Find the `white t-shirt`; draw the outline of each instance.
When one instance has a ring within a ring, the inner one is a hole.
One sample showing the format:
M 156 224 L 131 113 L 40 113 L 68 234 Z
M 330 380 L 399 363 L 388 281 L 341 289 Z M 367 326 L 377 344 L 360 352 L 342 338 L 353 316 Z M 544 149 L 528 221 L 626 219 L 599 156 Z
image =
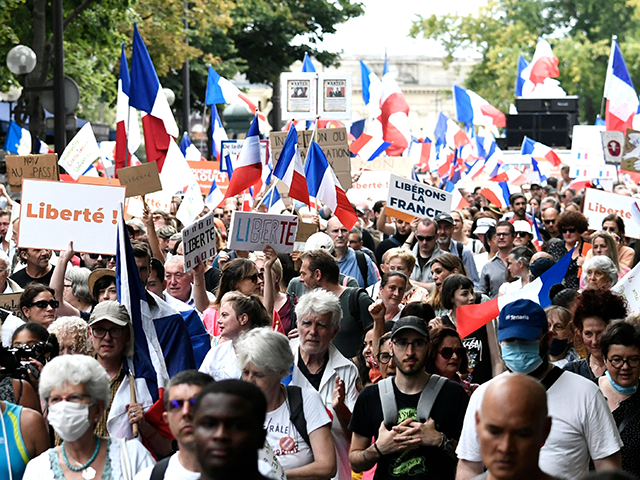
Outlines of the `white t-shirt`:
M 232 341 L 227 341 L 211 348 L 205 357 L 198 371 L 211 375 L 217 381 L 228 379 L 241 379 L 242 373 L 238 366 L 237 358 Z
M 314 461 L 314 457 L 310 446 L 304 440 L 290 420 L 290 411 L 288 398 L 275 411 L 267 412 L 264 425 L 267 432 L 267 440 L 285 471 L 304 466 Z M 325 408 L 320 396 L 314 389 L 302 388 L 303 410 L 307 426 L 308 435 L 322 426 L 330 424 L 331 420 Z
M 574 373 L 564 372 L 547 392 L 549 415 L 553 418 L 550 434 L 540 452 L 539 465 L 544 472 L 554 477 L 566 479 L 577 479 L 587 474 L 590 455 L 595 460 L 606 458 L 620 450 L 622 443 L 615 422 L 605 399 L 596 384 Z M 459 459 L 475 462 L 481 462 L 480 446 L 476 430 L 475 413 L 479 408 L 487 388 L 493 381 L 481 385 L 471 397 L 465 416 L 462 433 L 456 452 Z
M 499 294 L 501 295 L 505 295 L 519 290 L 522 289 L 522 280 L 519 278 L 513 282 L 506 282 L 502 284 L 499 288 Z
M 193 472 L 183 467 L 179 460 L 177 453 L 171 456 L 163 478 L 174 480 L 198 480 L 200 477 L 200 472 Z M 154 467 L 152 466 L 141 471 L 135 476 L 134 480 L 149 480 Z

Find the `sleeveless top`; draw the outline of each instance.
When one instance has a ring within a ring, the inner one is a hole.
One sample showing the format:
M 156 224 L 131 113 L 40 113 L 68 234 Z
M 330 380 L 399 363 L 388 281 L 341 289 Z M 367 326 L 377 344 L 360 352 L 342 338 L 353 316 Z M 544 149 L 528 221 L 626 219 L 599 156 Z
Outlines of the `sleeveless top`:
M 0 401 L 4 401 L 12 403 L 16 403 L 15 396 L 13 386 L 13 379 L 9 376 L 5 376 L 0 379 Z
M 5 411 L 2 416 L 4 421 L 4 430 L 0 427 L 0 478 L 7 478 L 8 468 L 5 442 L 8 447 L 11 464 L 12 477 L 19 480 L 23 475 L 30 458 L 20 430 L 20 416 L 23 407 L 9 402 L 5 402 Z M 6 430 L 7 438 L 3 437 Z

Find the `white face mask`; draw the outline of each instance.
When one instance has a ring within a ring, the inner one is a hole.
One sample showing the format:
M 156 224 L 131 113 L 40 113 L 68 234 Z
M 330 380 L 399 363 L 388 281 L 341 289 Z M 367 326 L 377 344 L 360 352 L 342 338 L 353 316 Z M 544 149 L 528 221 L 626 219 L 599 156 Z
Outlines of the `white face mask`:
M 48 422 L 53 427 L 56 432 L 64 441 L 73 442 L 77 440 L 87 431 L 90 426 L 89 413 L 89 405 L 62 401 L 49 407 L 48 414 Z

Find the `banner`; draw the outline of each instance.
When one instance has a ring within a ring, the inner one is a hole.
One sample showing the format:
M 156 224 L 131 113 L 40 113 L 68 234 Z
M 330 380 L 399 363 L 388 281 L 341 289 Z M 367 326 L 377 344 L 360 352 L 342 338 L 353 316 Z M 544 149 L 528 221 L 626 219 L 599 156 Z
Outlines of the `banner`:
M 57 154 L 36 154 L 27 156 L 10 155 L 6 155 L 7 184 L 11 186 L 12 191 L 19 191 L 21 186 L 22 179 L 31 178 L 55 181 L 59 181 L 59 174 Z
M 631 206 L 635 203 L 636 199 L 632 197 L 606 192 L 597 189 L 587 188 L 584 200 L 584 215 L 589 219 L 589 228 L 595 230 L 602 230 L 602 220 L 608 215 L 613 214 L 619 215 L 624 221 L 625 225 L 625 235 L 634 238 L 640 238 L 640 225 L 632 219 Z
M 224 194 L 229 183 L 228 177 L 226 172 L 221 172 L 219 168 L 219 161 L 188 161 L 190 168 L 194 175 L 203 195 L 208 195 L 214 180 Z
M 435 218 L 440 212 L 451 212 L 452 194 L 445 191 L 435 188 L 416 181 L 409 180 L 391 173 L 386 209 L 387 216 L 398 218 L 408 222 L 412 221 L 415 217 L 422 218 Z
M 140 196 L 162 190 L 162 186 L 159 175 L 157 164 L 156 162 L 150 162 L 134 166 L 121 168 L 117 170 L 118 178 L 121 185 L 127 187 L 126 197 Z
M 235 211 L 232 216 L 228 238 L 228 248 L 232 250 L 249 251 L 261 251 L 267 245 L 272 246 L 277 253 L 292 253 L 297 233 L 299 217 L 295 215 L 277 215 L 261 213 Z
M 69 241 L 73 240 L 76 252 L 111 254 L 115 254 L 117 223 L 119 218 L 120 206 L 125 200 L 125 187 L 87 185 L 24 179 L 22 186 L 20 225 L 18 246 L 22 248 L 32 248 L 62 250 L 67 248 Z
M 73 138 L 66 147 L 58 162 L 74 180 L 77 180 L 96 160 L 100 158 L 100 151 L 90 123 L 86 123 Z
M 192 224 L 186 227 L 182 231 L 182 238 L 184 262 L 184 268 L 185 272 L 193 269 L 196 264 L 196 258 L 200 258 L 203 265 L 207 259 L 215 257 L 217 253 L 216 242 L 216 236 L 214 218 L 214 213 L 210 212 Z
M 629 314 L 635 314 L 640 313 L 640 264 L 638 264 L 623 277 L 611 290 L 616 293 L 626 298 L 629 309 Z

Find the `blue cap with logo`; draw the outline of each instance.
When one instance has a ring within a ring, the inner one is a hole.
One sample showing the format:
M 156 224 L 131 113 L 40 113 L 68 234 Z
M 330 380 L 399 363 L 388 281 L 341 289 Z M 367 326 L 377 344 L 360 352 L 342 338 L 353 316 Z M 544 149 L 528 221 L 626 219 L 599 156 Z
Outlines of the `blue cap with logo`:
M 513 339 L 528 340 L 526 341 L 536 340 L 541 334 L 543 330 L 548 330 L 548 324 L 546 314 L 544 310 L 539 304 L 527 299 L 519 299 L 504 306 L 500 312 L 499 318 L 498 337 L 499 342 Z

